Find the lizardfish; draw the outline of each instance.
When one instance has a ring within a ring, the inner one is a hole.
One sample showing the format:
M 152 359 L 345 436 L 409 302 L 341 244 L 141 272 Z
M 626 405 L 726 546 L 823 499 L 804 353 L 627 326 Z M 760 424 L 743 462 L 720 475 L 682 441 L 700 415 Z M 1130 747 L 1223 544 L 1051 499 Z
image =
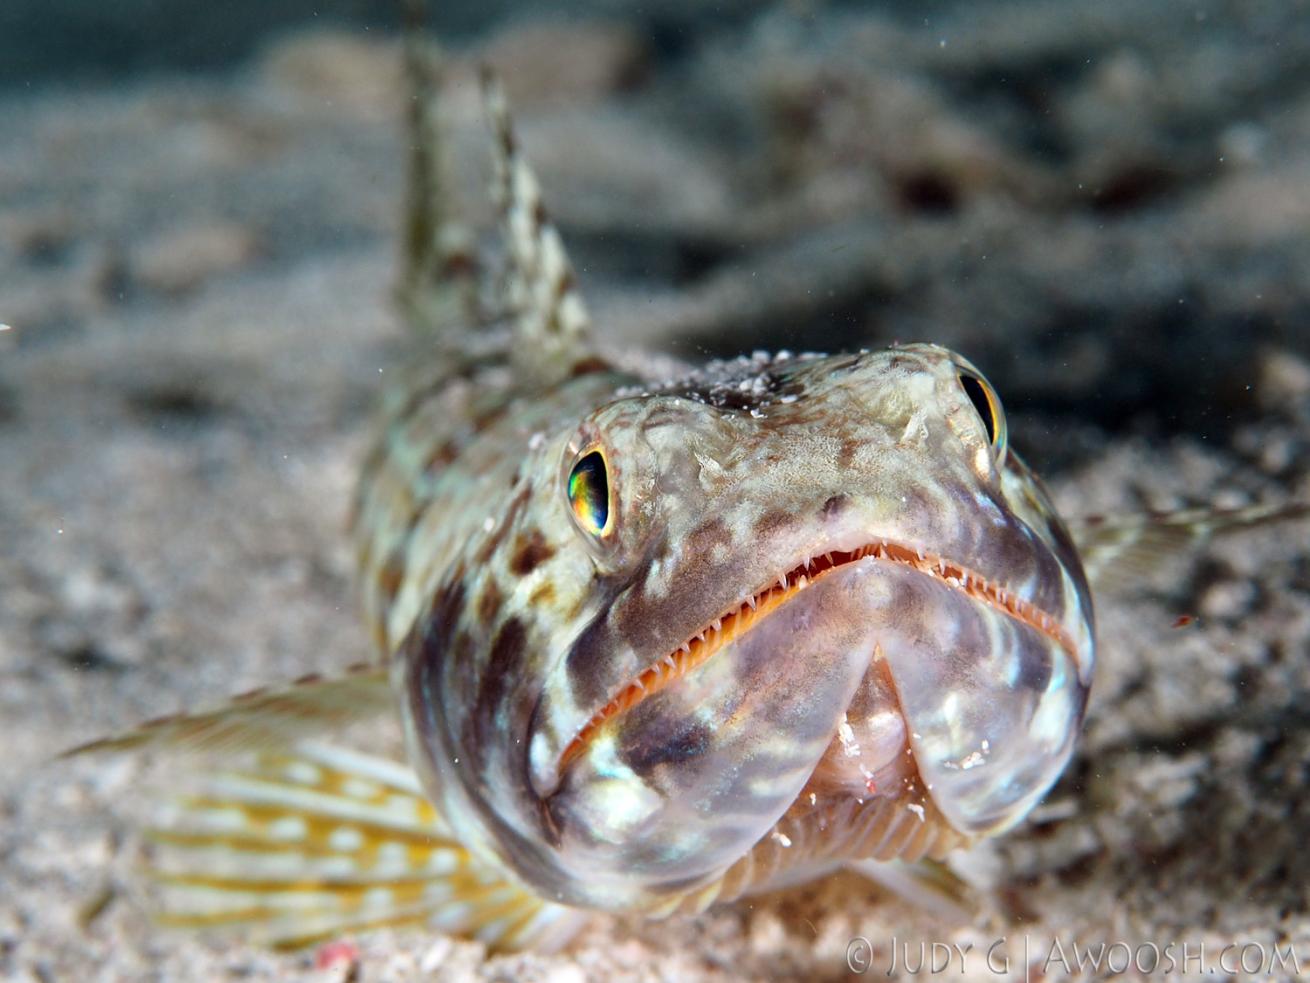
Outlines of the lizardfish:
M 476 355 L 434 345 L 389 397 L 378 439 L 363 466 L 352 514 L 364 608 L 376 658 L 347 671 L 245 695 L 216 710 L 162 719 L 79 751 L 174 747 L 209 753 L 212 764 L 152 832 L 161 916 L 166 923 L 233 929 L 276 944 L 299 944 L 372 925 L 416 924 L 479 937 L 497 946 L 560 945 L 591 912 L 683 913 L 854 863 L 922 864 L 1016 825 L 1055 782 L 1073 752 L 1097 663 L 1092 591 L 1120 561 L 1170 549 L 1215 530 L 1305 511 L 1291 507 L 1067 524 L 1010 443 L 1002 403 L 980 370 L 960 355 L 928 343 L 833 355 L 756 354 L 655 378 L 606 354 L 494 84 L 489 86 L 507 267 L 496 282 L 513 327 L 483 334 Z M 346 725 L 398 716 L 404 728 L 403 763 L 324 743 Z M 443 214 L 417 193 L 411 273 L 438 256 Z M 419 100 L 415 171 L 420 189 L 436 186 L 430 125 Z M 432 317 L 442 276 L 412 276 L 411 317 Z

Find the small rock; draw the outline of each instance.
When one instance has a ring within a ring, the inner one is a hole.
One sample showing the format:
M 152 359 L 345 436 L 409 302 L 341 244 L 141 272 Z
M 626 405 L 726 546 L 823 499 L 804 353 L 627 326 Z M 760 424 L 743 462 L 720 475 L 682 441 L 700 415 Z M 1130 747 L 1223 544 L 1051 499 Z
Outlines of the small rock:
M 1254 584 L 1247 580 L 1235 580 L 1216 583 L 1206 590 L 1200 601 L 1200 610 L 1205 617 L 1230 620 L 1240 618 L 1249 612 L 1256 598 L 1256 589 Z
M 1257 387 L 1258 397 L 1263 409 L 1276 410 L 1310 397 L 1310 363 L 1286 351 L 1275 350 L 1267 353 L 1260 359 Z
M 263 74 L 272 82 L 332 112 L 346 111 L 367 116 L 384 117 L 395 115 L 403 104 L 404 85 L 401 49 L 396 41 L 362 37 L 354 33 L 320 30 L 297 35 L 271 49 L 262 63 Z
M 165 232 L 148 241 L 133 252 L 130 267 L 135 279 L 145 287 L 165 295 L 179 295 L 193 291 L 215 276 L 231 272 L 245 265 L 254 258 L 258 250 L 256 238 L 247 228 L 229 224 L 212 224 L 186 227 Z
M 601 22 L 577 23 L 544 21 L 513 27 L 493 37 L 478 55 L 478 60 L 491 64 L 500 74 L 512 104 L 521 109 L 596 101 L 638 84 L 646 69 L 647 52 L 640 38 L 626 26 Z

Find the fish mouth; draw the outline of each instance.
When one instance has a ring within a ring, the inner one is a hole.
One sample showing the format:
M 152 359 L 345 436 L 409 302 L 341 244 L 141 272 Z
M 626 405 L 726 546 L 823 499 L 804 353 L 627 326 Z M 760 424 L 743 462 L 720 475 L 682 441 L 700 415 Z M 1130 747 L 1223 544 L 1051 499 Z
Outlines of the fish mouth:
M 1081 664 L 1078 646 L 1070 632 L 1053 615 L 965 565 L 894 541 L 875 539 L 851 550 L 832 550 L 812 556 L 716 618 L 669 653 L 630 680 L 579 729 L 560 755 L 556 774 L 560 773 L 584 751 L 592 737 L 608 720 L 626 712 L 688 674 L 782 606 L 828 575 L 866 559 L 909 567 L 1032 629 L 1064 651 L 1074 666 Z

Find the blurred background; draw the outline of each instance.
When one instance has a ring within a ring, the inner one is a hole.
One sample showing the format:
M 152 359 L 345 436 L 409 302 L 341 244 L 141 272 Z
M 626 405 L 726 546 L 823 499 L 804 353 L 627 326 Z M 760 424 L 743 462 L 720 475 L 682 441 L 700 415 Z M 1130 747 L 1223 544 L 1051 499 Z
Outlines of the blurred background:
M 1009 409 L 1012 442 L 1049 480 L 1068 514 L 1310 498 L 1310 4 L 1304 0 L 577 1 L 472 0 L 429 4 L 448 76 L 443 98 L 451 190 L 469 227 L 489 245 L 489 151 L 474 74 L 488 60 L 503 74 L 523 136 L 605 341 L 695 360 L 762 349 L 824 350 L 930 340 L 959 349 L 989 376 Z M 114 814 L 140 794 L 137 761 L 51 769 L 56 751 L 135 721 L 364 656 L 343 519 L 380 390 L 413 347 L 393 310 L 406 164 L 398 5 L 377 0 L 114 0 L 4 0 L 0 5 L 0 619 L 0 884 L 0 976 L 36 979 L 263 976 L 311 971 L 304 958 L 158 936 L 124 897 L 130 838 Z M 1303 524 L 1216 549 L 1180 575 L 1097 606 L 1104 653 L 1084 740 L 1069 772 L 1029 823 L 997 845 L 993 927 L 1096 938 L 1293 939 L 1310 958 L 1310 719 L 1310 567 Z M 843 948 L 853 934 L 988 941 L 989 934 L 946 933 L 850 877 L 681 924 L 673 947 L 666 927 L 607 923 L 559 962 L 487 962 L 475 947 L 425 939 L 376 944 L 377 966 L 440 966 L 445 978 L 614 978 L 845 979 Z
M 990 373 L 1013 406 L 1077 431 L 1084 424 L 1221 434 L 1232 414 L 1251 410 L 1251 379 L 1264 344 L 1304 351 L 1309 337 L 1310 8 L 1301 0 L 1164 2 L 790 3 L 584 0 L 550 6 L 497 2 L 434 4 L 433 26 L 452 56 L 450 107 L 459 196 L 476 221 L 485 219 L 486 151 L 468 67 L 486 58 L 505 74 L 531 150 L 597 311 L 613 337 L 729 354 L 753 347 L 823 348 L 929 339 L 962 348 Z M 210 281 L 373 248 L 393 235 L 401 194 L 397 5 L 348 0 L 198 5 L 137 0 L 106 4 L 13 0 L 0 11 L 0 304 L 0 315 L 34 345 L 83 330 L 91 314 L 194 297 Z M 1043 453 L 1071 448 L 1065 431 Z

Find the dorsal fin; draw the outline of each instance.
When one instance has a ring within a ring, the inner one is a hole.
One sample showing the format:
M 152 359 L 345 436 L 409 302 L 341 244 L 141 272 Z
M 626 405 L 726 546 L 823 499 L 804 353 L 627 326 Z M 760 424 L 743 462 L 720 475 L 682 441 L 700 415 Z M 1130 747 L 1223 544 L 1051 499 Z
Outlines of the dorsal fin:
M 436 42 L 425 32 L 426 12 L 424 0 L 403 0 L 405 24 L 404 60 L 409 99 L 406 111 L 406 133 L 408 144 L 407 180 L 402 227 L 401 270 L 396 292 L 401 308 L 414 328 L 434 334 L 438 341 L 458 345 L 460 335 L 488 320 L 479 305 L 476 261 L 471 234 L 458 217 L 446 168 L 444 134 L 440 116 L 443 58 Z
M 558 231 L 545 212 L 538 180 L 519 149 L 502 84 L 485 65 L 482 71 L 483 94 L 495 145 L 495 196 L 500 210 L 507 257 L 506 291 L 515 322 L 513 357 L 518 371 L 547 385 L 570 375 L 579 363 L 590 357 L 590 318 L 578 289 L 575 274 Z

